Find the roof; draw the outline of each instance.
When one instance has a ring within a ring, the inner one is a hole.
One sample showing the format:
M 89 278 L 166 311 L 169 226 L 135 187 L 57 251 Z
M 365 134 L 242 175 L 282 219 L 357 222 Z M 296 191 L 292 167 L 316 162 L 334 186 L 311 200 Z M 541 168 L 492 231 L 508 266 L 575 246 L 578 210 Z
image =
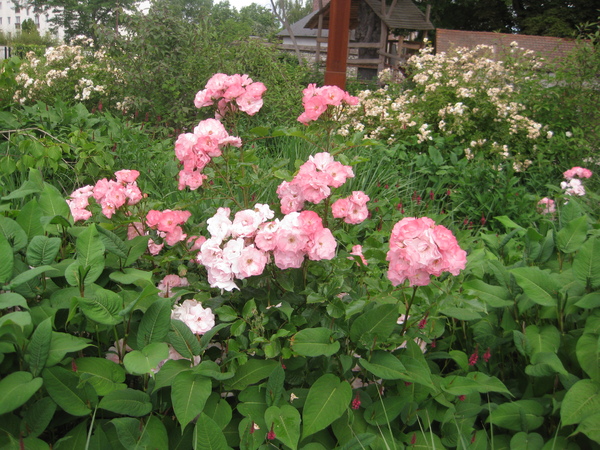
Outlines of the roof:
M 382 5 L 380 0 L 364 0 L 375 12 L 386 25 L 391 29 L 424 30 L 433 30 L 434 26 L 426 18 L 425 14 L 410 0 L 396 0 L 395 5 L 393 10 L 389 11 L 384 15 L 382 11 Z M 329 22 L 330 2 L 310 17 L 305 26 L 312 29 L 318 28 L 318 15 L 323 13 L 323 29 L 329 28 Z M 358 22 L 358 5 L 361 0 L 351 0 L 351 6 L 350 29 L 356 28 Z M 392 5 L 387 5 L 388 10 Z
M 318 11 L 314 11 L 309 14 L 298 21 L 290 25 L 290 26 L 295 37 L 317 37 L 318 32 L 317 28 L 307 28 L 306 25 L 312 18 L 318 14 Z M 289 33 L 285 28 L 276 35 L 280 36 L 287 37 L 291 35 Z M 321 33 L 321 37 L 328 37 L 328 29 L 323 29 Z M 316 17 L 317 22 L 318 24 L 318 17 Z

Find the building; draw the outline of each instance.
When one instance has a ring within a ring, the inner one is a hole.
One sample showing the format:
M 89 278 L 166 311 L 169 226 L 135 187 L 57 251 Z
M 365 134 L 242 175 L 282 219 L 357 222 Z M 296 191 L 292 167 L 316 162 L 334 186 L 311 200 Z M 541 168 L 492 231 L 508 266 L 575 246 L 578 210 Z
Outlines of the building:
M 47 33 L 51 33 L 62 42 L 63 36 L 63 32 L 59 28 L 58 33 L 52 33 L 49 21 L 53 14 L 51 11 L 41 12 L 34 12 L 33 6 L 16 6 L 12 0 L 0 0 L 0 30 L 4 33 L 5 37 L 10 38 L 14 36 L 21 31 L 21 25 L 25 20 L 30 19 L 34 22 L 41 36 Z

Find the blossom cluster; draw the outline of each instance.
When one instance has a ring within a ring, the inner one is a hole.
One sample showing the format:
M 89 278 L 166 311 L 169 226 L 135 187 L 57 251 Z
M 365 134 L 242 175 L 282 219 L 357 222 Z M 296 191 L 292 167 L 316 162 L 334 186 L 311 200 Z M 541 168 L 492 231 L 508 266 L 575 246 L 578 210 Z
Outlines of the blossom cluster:
M 215 117 L 219 119 L 225 116 L 227 112 L 240 110 L 250 115 L 254 115 L 259 111 L 263 104 L 262 96 L 266 90 L 265 84 L 258 82 L 254 82 L 249 76 L 244 74 L 227 75 L 222 73 L 217 73 L 211 77 L 205 86 L 205 89 L 199 91 L 195 96 L 194 103 L 197 108 L 200 108 L 217 104 L 217 111 Z
M 69 206 L 74 219 L 76 221 L 89 219 L 93 214 L 87 209 L 89 205 L 89 198 L 93 196 L 96 201 L 102 208 L 102 212 L 107 218 L 111 218 L 115 211 L 125 205 L 135 205 L 141 200 L 143 196 L 136 182 L 139 175 L 138 170 L 123 170 L 115 172 L 116 180 L 101 179 L 93 186 L 85 186 L 74 191 L 67 200 Z
M 211 237 L 202 244 L 197 260 L 207 269 L 209 285 L 230 291 L 237 288 L 234 280 L 260 275 L 272 257 L 276 266 L 281 269 L 299 268 L 307 255 L 310 260 L 332 259 L 335 255 L 336 242 L 330 230 L 324 227 L 321 218 L 312 211 L 293 212 L 286 215 L 282 219 L 269 220 L 274 217 L 274 213 L 267 205 L 256 204 L 254 209 L 243 210 L 236 213 L 232 222 L 230 218 L 231 212 L 229 208 L 219 208 L 216 214 L 207 221 Z
M 389 262 L 389 269 L 387 275 L 394 286 L 398 285 L 409 279 L 409 286 L 424 286 L 429 284 L 431 275 L 439 276 L 444 272 L 449 272 L 456 277 L 466 264 L 466 252 L 460 248 L 453 233 L 442 225 L 436 225 L 432 219 L 425 217 L 420 218 L 406 217 L 396 223 L 392 231 L 389 244 L 390 248 L 385 259 Z
M 222 150 L 225 146 L 230 145 L 237 147 L 241 147 L 242 143 L 240 137 L 230 136 L 221 122 L 216 119 L 207 119 L 200 122 L 194 129 L 193 133 L 186 133 L 179 135 L 175 145 L 175 153 L 177 158 L 183 164 L 183 168 L 179 173 L 179 190 L 183 190 L 186 186 L 193 190 L 199 189 L 206 177 L 202 172 L 204 168 L 211 160 L 211 158 L 221 156 Z
M 363 191 L 353 191 L 352 195 L 346 198 L 339 199 L 332 204 L 332 213 L 334 218 L 342 218 L 347 224 L 357 224 L 362 222 L 367 218 L 369 213 L 366 204 L 370 199 Z
M 310 84 L 307 88 L 303 90 L 303 100 L 304 112 L 298 117 L 298 121 L 304 124 L 317 120 L 328 108 L 329 106 L 338 107 L 344 104 L 353 106 L 359 104 L 359 98 L 349 94 L 337 86 L 328 86 L 316 87 L 316 84 Z
M 174 319 L 179 320 L 186 324 L 195 335 L 202 335 L 207 332 L 215 326 L 215 316 L 210 308 L 203 308 L 201 303 L 196 300 L 190 299 L 184 301 L 179 305 L 175 305 L 172 311 L 171 318 Z
M 280 199 L 282 213 L 286 214 L 299 211 L 303 208 L 306 201 L 317 204 L 326 198 L 331 194 L 331 187 L 339 187 L 343 185 L 348 178 L 354 177 L 354 174 L 350 166 L 344 165 L 337 161 L 327 152 L 323 152 L 311 156 L 301 167 L 291 182 L 283 181 L 279 186 L 277 190 L 277 194 Z
M 149 227 L 158 231 L 158 235 L 165 240 L 166 243 L 171 246 L 183 240 L 187 237 L 180 225 L 186 222 L 191 217 L 191 213 L 188 211 L 170 210 L 159 211 L 155 210 L 150 210 L 146 216 L 146 223 Z

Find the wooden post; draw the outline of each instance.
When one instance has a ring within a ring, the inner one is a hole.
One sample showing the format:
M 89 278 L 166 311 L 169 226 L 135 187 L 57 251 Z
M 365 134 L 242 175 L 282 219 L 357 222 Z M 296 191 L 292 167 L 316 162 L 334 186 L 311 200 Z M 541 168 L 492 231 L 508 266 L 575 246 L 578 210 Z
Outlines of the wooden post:
M 346 73 L 348 53 L 349 30 L 350 16 L 350 4 L 351 0 L 331 0 L 330 4 L 329 23 L 329 30 L 326 67 L 325 76 L 325 85 L 335 85 L 345 90 L 346 80 Z

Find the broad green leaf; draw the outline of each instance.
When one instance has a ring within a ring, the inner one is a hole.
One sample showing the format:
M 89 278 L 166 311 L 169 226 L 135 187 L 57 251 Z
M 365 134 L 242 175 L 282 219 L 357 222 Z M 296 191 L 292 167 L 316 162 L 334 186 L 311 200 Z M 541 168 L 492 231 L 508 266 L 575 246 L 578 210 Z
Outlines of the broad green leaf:
M 598 334 L 585 333 L 577 340 L 576 351 L 577 358 L 582 368 L 591 379 L 600 382 L 600 338 Z
M 357 450 L 361 449 L 370 448 L 369 446 L 375 442 L 377 438 L 376 435 L 369 433 L 361 433 L 359 434 L 355 434 L 355 436 L 344 444 L 343 446 L 339 447 L 339 450 Z
M 22 249 L 26 247 L 28 242 L 28 238 L 26 233 L 18 223 L 14 220 L 4 216 L 0 216 L 0 235 L 4 236 L 12 248 L 15 253 Z
M 371 341 L 376 338 L 379 342 L 387 339 L 397 324 L 399 314 L 397 305 L 393 304 L 384 304 L 373 309 L 361 315 L 352 323 L 350 331 L 350 336 L 353 342 L 357 342 L 361 341 L 366 342 Z
M 399 396 L 390 396 L 374 402 L 366 408 L 364 416 L 366 422 L 372 425 L 385 425 L 389 422 L 391 422 L 398 417 L 405 406 L 409 403 L 410 399 L 406 396 L 401 397 Z
M 476 382 L 478 386 L 477 389 L 480 393 L 496 392 L 505 394 L 512 395 L 508 389 L 498 378 L 491 376 L 485 374 L 480 372 L 470 372 L 466 377 Z
M 51 398 L 46 396 L 28 406 L 27 410 L 25 413 L 23 420 L 24 427 L 27 431 L 27 436 L 37 437 L 45 431 L 55 413 L 57 405 Z
M 92 387 L 85 385 L 81 388 L 78 387 L 79 383 L 79 379 L 77 375 L 61 367 L 51 367 L 43 370 L 42 375 L 44 382 L 44 386 L 53 400 L 64 410 L 68 413 L 74 416 L 85 416 L 91 413 L 91 405 L 97 403 L 97 397 Z
M 486 283 L 481 280 L 475 279 L 463 283 L 463 287 L 469 295 L 473 295 L 487 304 L 491 307 L 496 308 L 500 308 L 513 305 L 513 303 L 510 299 L 510 293 L 505 287 L 492 285 Z
M 331 332 L 328 328 L 322 327 L 315 328 L 305 328 L 294 335 L 291 340 L 291 346 L 294 351 L 300 355 L 314 357 L 323 355 L 326 356 L 330 356 L 336 353 L 340 347 L 340 343 L 332 339 Z
M 175 450 L 175 447 L 169 447 L 169 437 L 165 426 L 156 415 L 151 415 L 146 419 L 146 423 L 139 441 L 152 443 L 148 448 L 161 450 L 170 448 Z M 103 450 L 102 448 L 97 450 Z
M 144 286 L 148 284 L 152 284 L 152 273 L 148 271 L 145 271 L 133 268 L 126 268 L 120 271 L 111 272 L 110 279 L 118 283 L 123 284 L 133 284 L 141 286 Z
M 104 269 L 104 260 L 99 260 L 91 266 L 84 266 L 81 262 L 76 260 L 66 267 L 64 275 L 68 283 L 72 286 L 78 287 L 83 286 L 89 286 L 100 277 Z
M 574 433 L 582 433 L 586 435 L 590 439 L 600 444 L 600 413 L 598 413 L 584 418 L 578 426 Z
M 129 247 L 127 260 L 124 265 L 129 266 L 138 260 L 140 256 L 146 252 L 148 247 L 147 247 L 150 236 L 137 236 L 126 243 Z
M 51 237 L 39 235 L 32 238 L 27 248 L 26 255 L 28 264 L 34 267 L 52 264 L 58 253 L 61 245 L 61 239 L 57 237 Z
M 265 397 L 266 403 L 270 406 L 277 405 L 280 399 L 284 389 L 285 373 L 282 366 L 277 366 L 272 372 L 267 382 Z
M 121 297 L 113 291 L 100 288 L 92 290 L 85 298 L 77 297 L 78 304 L 81 310 L 86 317 L 91 320 L 106 325 L 115 325 L 122 322 L 123 318 L 118 314 L 123 306 Z
M 290 405 L 285 404 L 280 407 L 274 406 L 269 407 L 265 412 L 265 421 L 267 425 L 271 424 L 277 440 L 293 450 L 297 449 L 300 436 L 300 427 L 301 419 L 300 414 L 297 409 Z
M 45 265 L 28 270 L 19 274 L 12 279 L 9 284 L 14 290 L 14 288 L 22 285 L 44 273 L 51 273 L 56 271 L 56 269 L 49 265 Z
M 155 376 L 155 383 L 153 389 L 153 393 L 160 389 L 164 387 L 171 386 L 174 379 L 180 372 L 190 370 L 190 362 L 187 360 L 172 360 L 168 359 L 164 364 Z
M 556 353 L 559 349 L 561 337 L 558 329 L 551 325 L 547 325 L 540 327 L 536 325 L 531 325 L 526 328 L 525 333 L 530 349 L 529 356 L 533 356 L 535 353 L 544 352 Z
M 192 369 L 194 373 L 198 374 L 221 381 L 228 380 L 234 376 L 234 372 L 222 372 L 222 367 L 215 362 L 208 360 L 203 361 Z M 189 366 L 190 362 L 186 360 Z
M 182 429 L 202 412 L 205 404 L 212 391 L 212 383 L 210 379 L 194 373 L 190 371 L 182 371 L 174 378 L 171 389 L 171 397 L 173 409 Z
M 241 402 L 236 406 L 239 413 L 257 423 L 264 429 L 266 425 L 264 422 L 264 414 L 268 406 L 266 402 L 264 388 L 261 386 L 250 386 L 239 393 L 238 400 Z
M 70 217 L 70 209 L 68 205 L 57 188 L 49 184 L 45 184 L 44 188 L 39 198 L 39 204 L 43 212 L 44 216 L 51 216 L 49 217 L 59 216 Z
M 165 340 L 171 325 L 171 301 L 165 298 L 161 298 L 153 302 L 143 316 L 138 329 L 137 342 L 139 349 L 153 342 L 159 342 Z
M 547 352 L 537 352 L 532 355 L 530 362 L 531 364 L 525 367 L 525 373 L 531 376 L 536 376 L 540 377 L 547 376 L 551 376 L 557 374 L 567 375 L 568 374 L 559 358 L 555 353 Z
M 147 434 L 142 434 L 143 427 L 141 425 L 139 420 L 134 418 L 125 417 L 121 418 L 117 418 L 110 420 L 117 432 L 118 440 L 125 449 L 130 450 L 140 450 L 148 448 L 150 444 L 150 436 Z
M 199 417 L 194 428 L 194 437 L 193 435 L 194 450 L 226 450 L 230 449 L 227 443 L 225 436 L 220 428 L 213 419 L 212 419 L 202 412 Z
M 14 266 L 14 257 L 13 250 L 11 245 L 4 236 L 4 235 L 0 233 L 0 254 L 4 256 L 2 256 L 3 264 L 0 264 L 0 285 L 7 283 L 12 277 Z
M 523 431 L 518 433 L 517 433 L 511 438 L 510 445 L 510 449 L 521 450 L 541 450 L 544 444 L 544 439 L 540 434 L 536 433 L 527 433 Z
M 542 306 L 557 306 L 557 292 L 560 287 L 553 276 L 547 272 L 545 272 L 536 267 L 521 267 L 510 270 L 515 277 L 518 284 L 533 302 Z
M 600 306 L 600 291 L 596 291 L 585 295 L 574 304 L 580 308 L 587 309 L 594 309 Z
M 590 286 L 594 289 L 600 287 L 600 236 L 595 236 L 589 238 L 580 248 L 573 260 L 573 272 L 577 278 L 579 280 L 585 285 Z
M 579 381 L 568 390 L 562 402 L 560 414 L 563 426 L 577 424 L 581 422 L 587 417 L 598 414 L 600 414 L 600 383 L 593 380 L 585 379 Z
M 52 318 L 49 317 L 41 322 L 34 331 L 31 337 L 25 353 L 25 359 L 29 365 L 29 369 L 34 377 L 37 377 L 45 366 L 46 362 L 48 358 L 51 344 L 52 334 Z
M 126 376 L 125 371 L 119 364 L 105 358 L 91 357 L 85 357 L 75 360 L 75 364 L 82 383 L 85 382 L 93 386 L 96 392 L 100 396 L 104 396 L 116 391 L 120 391 L 128 387 L 124 384 Z
M 86 444 L 87 440 L 89 422 L 86 419 L 71 429 L 67 432 L 65 436 L 58 440 L 52 450 L 74 450 L 85 449 Z
M 98 407 L 111 412 L 118 414 L 135 417 L 140 417 L 145 416 L 152 411 L 152 404 L 149 395 L 141 391 L 127 388 L 121 390 L 113 391 L 104 396 L 99 402 Z
M 404 380 L 410 382 L 421 384 L 428 387 L 433 388 L 433 383 L 431 377 L 431 370 L 424 358 L 420 347 L 412 340 L 407 342 L 406 350 L 401 353 L 399 357 L 400 361 L 406 369 L 407 375 L 402 378 Z
M 21 209 L 16 219 L 17 222 L 25 232 L 31 242 L 33 237 L 45 234 L 44 233 L 44 229 L 40 221 L 42 215 L 42 211 L 38 204 L 37 200 L 34 198 L 27 202 Z
M 15 293 L 10 292 L 0 293 L 0 310 L 10 308 L 17 306 L 23 309 L 29 309 L 26 299 L 22 295 Z
M 534 430 L 543 424 L 544 421 L 542 404 L 534 400 L 519 400 L 511 403 L 502 403 L 495 409 L 491 411 L 486 423 L 491 423 L 496 426 L 514 431 L 524 431 L 526 432 Z
M 128 249 L 124 241 L 120 238 L 114 233 L 102 227 L 103 226 L 98 226 L 97 229 L 100 238 L 107 252 L 114 254 L 120 258 L 125 259 L 127 258 Z
M 67 353 L 76 352 L 93 345 L 90 340 L 85 338 L 74 336 L 68 333 L 56 332 L 53 331 L 50 346 L 49 354 L 46 363 L 46 367 L 54 366 L 63 360 Z
M 273 360 L 250 359 L 244 364 L 238 367 L 235 374 L 231 379 L 227 380 L 225 385 L 227 390 L 242 390 L 248 386 L 264 379 L 268 377 L 279 363 L 277 361 Z
M 564 253 L 571 253 L 577 251 L 586 239 L 588 227 L 588 220 L 587 216 L 582 216 L 571 221 L 556 234 L 556 245 L 558 249 Z
M 349 383 L 345 381 L 340 381 L 334 374 L 325 374 L 315 381 L 311 387 L 305 402 L 302 415 L 303 431 L 302 436 L 304 438 L 313 434 L 325 428 L 342 415 L 349 405 L 352 398 L 352 389 Z
M 123 363 L 127 372 L 133 375 L 141 375 L 148 374 L 156 370 L 159 363 L 167 359 L 169 355 L 168 345 L 163 342 L 155 342 L 144 347 L 141 351 L 135 350 L 126 354 L 123 359 Z
M 168 342 L 172 345 L 177 352 L 188 359 L 193 360 L 195 356 L 201 354 L 201 349 L 199 341 L 186 324 L 179 320 L 171 319 L 171 329 L 168 333 L 167 337 Z
M 31 373 L 27 372 L 17 371 L 6 375 L 0 382 L 0 415 L 10 412 L 21 406 L 26 402 L 39 390 L 43 383 L 42 378 L 34 378 Z
M 404 366 L 397 357 L 388 352 L 377 350 L 371 356 L 370 360 L 360 359 L 359 364 L 377 377 L 387 380 L 392 380 L 405 378 L 408 375 Z

